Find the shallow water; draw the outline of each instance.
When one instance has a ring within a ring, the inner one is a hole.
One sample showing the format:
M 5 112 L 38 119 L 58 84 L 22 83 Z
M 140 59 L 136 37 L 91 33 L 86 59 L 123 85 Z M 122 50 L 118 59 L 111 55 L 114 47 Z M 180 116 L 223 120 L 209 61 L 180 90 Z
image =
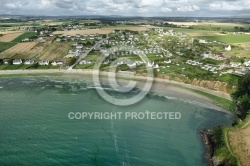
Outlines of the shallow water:
M 150 94 L 142 101 L 135 105 L 127 107 L 118 107 L 107 103 L 98 95 L 91 81 L 80 81 L 76 79 L 69 79 L 49 78 L 0 78 L 0 165 L 35 165 L 39 166 L 50 165 L 85 165 L 116 166 L 120 165 L 153 166 L 164 166 L 168 165 L 173 166 L 188 165 L 192 166 L 197 165 L 202 166 L 207 164 L 204 158 L 204 147 L 199 134 L 200 129 L 209 128 L 220 125 L 227 125 L 231 123 L 234 117 L 233 115 L 204 107 L 201 103 L 191 102 L 172 95 L 167 97 Z M 180 112 L 183 117 L 179 120 L 127 120 L 123 119 L 115 120 L 70 120 L 68 117 L 69 112 L 125 112 L 129 111 L 138 112 L 144 112 L 147 110 L 153 112 Z M 115 96 L 122 97 L 114 92 L 110 92 Z M 130 95 L 137 92 L 132 92 Z

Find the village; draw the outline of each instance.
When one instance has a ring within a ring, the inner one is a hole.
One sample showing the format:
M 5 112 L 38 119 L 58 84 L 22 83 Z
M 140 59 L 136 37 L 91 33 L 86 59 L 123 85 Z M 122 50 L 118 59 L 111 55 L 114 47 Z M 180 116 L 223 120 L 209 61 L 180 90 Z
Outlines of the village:
M 192 78 L 203 78 L 209 79 L 209 77 L 215 78 L 230 74 L 231 75 L 241 76 L 250 73 L 250 59 L 246 59 L 236 56 L 233 57 L 228 54 L 235 48 L 229 44 L 217 41 L 210 41 L 206 39 L 193 37 L 187 33 L 179 32 L 175 29 L 156 27 L 147 28 L 143 31 L 139 31 L 123 28 L 114 29 L 108 33 L 95 33 L 81 34 L 82 30 L 75 30 L 76 26 L 69 26 L 68 28 L 64 28 L 61 34 L 48 30 L 39 31 L 39 34 L 34 38 L 25 38 L 18 44 L 36 43 L 44 46 L 43 50 L 35 56 L 26 59 L 24 58 L 4 58 L 0 62 L 0 70 L 15 69 L 66 69 L 85 69 L 92 70 L 100 57 L 105 57 L 105 61 L 103 61 L 100 70 L 107 71 L 109 65 L 118 65 L 117 70 L 125 71 L 129 71 L 142 74 L 146 72 L 146 67 L 153 67 L 156 76 L 166 75 L 181 76 Z M 18 55 L 18 53 L 10 51 L 13 47 L 1 53 L 3 58 L 5 54 L 9 55 L 12 54 Z M 146 55 L 151 62 L 145 62 L 140 58 L 140 54 Z M 46 56 L 41 56 L 51 45 L 55 45 Z M 54 56 L 50 55 L 59 50 L 60 48 L 61 54 Z M 27 29 L 30 31 L 38 33 L 37 29 Z M 23 54 L 27 54 L 29 50 L 22 50 Z M 74 32 L 73 35 L 69 35 L 70 32 Z

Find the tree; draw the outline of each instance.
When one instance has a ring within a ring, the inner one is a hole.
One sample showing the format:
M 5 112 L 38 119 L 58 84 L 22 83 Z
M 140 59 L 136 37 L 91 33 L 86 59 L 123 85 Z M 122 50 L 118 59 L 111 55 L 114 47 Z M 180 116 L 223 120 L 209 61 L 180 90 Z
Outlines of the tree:
M 240 27 L 240 31 L 243 32 L 245 31 L 244 27 Z
M 68 66 L 72 66 L 76 61 L 77 59 L 74 57 L 73 57 L 69 59 L 68 60 L 67 62 Z
M 239 81 L 238 88 L 238 89 L 233 95 L 234 98 L 238 104 L 238 108 L 242 119 L 246 118 L 246 117 L 250 110 L 250 74 L 249 74 L 245 76 Z
M 239 27 L 237 26 L 235 26 L 234 29 L 237 33 L 239 31 Z

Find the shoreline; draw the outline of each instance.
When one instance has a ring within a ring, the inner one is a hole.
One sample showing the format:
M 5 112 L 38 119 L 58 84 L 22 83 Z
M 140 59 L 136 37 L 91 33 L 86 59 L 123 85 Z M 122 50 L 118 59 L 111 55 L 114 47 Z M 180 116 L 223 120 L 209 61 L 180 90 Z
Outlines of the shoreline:
M 231 96 L 226 93 L 213 90 L 198 86 L 175 81 L 166 79 L 158 78 L 153 78 L 153 84 L 151 90 L 151 92 L 167 97 L 171 96 L 177 97 L 177 99 L 184 99 L 188 102 L 195 101 L 197 105 L 200 104 L 208 108 L 214 109 L 214 110 L 226 113 L 233 114 L 230 110 L 224 107 L 214 98 L 220 98 L 231 102 L 232 100 Z M 62 69 L 49 69 L 37 70 L 0 70 L 0 77 L 15 77 L 35 76 L 33 77 L 40 76 L 51 76 L 69 78 L 80 78 L 80 76 L 88 76 L 92 81 L 92 76 L 98 74 L 96 70 L 90 70 L 74 69 L 70 70 Z M 138 81 L 138 83 L 140 87 L 142 82 L 146 81 L 147 77 L 135 75 L 133 72 L 120 72 L 116 73 L 110 72 L 99 72 L 100 79 L 105 78 L 104 80 L 107 80 L 107 77 L 111 76 L 112 77 L 116 77 L 119 83 L 122 79 L 123 83 L 127 81 L 132 80 Z M 209 97 L 206 95 L 211 95 L 215 97 Z
M 97 71 L 93 70 L 89 70 L 75 69 L 70 70 L 60 69 L 45 69 L 43 70 L 0 70 L 0 76 L 17 75 L 34 75 L 39 74 L 37 75 L 57 74 L 70 75 L 75 74 L 92 75 Z M 166 79 L 158 78 L 153 78 L 154 80 L 154 82 L 165 83 L 176 85 L 189 89 L 191 89 L 201 91 L 216 96 L 232 101 L 230 94 L 223 92 L 213 90 L 209 89 L 203 87 L 184 83 Z M 146 80 L 147 78 L 144 76 L 139 76 L 133 75 L 130 73 L 119 73 L 118 76 L 119 78 L 130 79 Z M 107 76 L 109 75 L 116 76 L 117 73 L 105 72 L 100 72 L 100 76 Z

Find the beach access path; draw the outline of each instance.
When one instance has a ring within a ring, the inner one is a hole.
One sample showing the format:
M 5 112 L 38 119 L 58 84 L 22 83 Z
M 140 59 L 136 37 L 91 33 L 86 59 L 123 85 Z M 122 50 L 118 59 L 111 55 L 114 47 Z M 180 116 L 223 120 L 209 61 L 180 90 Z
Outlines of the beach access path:
M 70 70 L 71 70 L 77 65 L 87 56 L 88 56 L 89 53 L 100 44 L 105 40 L 103 39 L 98 42 L 86 52 L 81 55 L 80 56 L 76 62 L 71 66 L 67 69 Z

